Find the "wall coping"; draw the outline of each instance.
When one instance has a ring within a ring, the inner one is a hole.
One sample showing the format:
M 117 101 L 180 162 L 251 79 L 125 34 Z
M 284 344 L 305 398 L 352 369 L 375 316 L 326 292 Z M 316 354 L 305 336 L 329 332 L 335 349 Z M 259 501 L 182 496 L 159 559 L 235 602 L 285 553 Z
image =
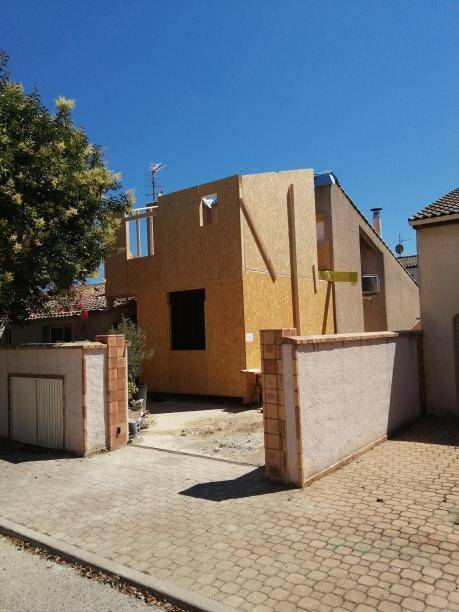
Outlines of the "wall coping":
M 73 349 L 106 349 L 108 345 L 98 342 L 87 342 L 82 341 L 78 342 L 56 343 L 29 343 L 7 346 L 0 346 L 0 350 L 32 350 Z
M 317 335 L 305 336 L 283 336 L 275 340 L 281 344 L 307 345 L 328 344 L 333 344 L 347 342 L 371 342 L 375 340 L 382 339 L 388 340 L 397 338 L 401 336 L 411 335 L 415 336 L 422 335 L 422 331 L 412 330 L 392 332 L 391 331 L 371 332 L 360 333 L 340 334 Z

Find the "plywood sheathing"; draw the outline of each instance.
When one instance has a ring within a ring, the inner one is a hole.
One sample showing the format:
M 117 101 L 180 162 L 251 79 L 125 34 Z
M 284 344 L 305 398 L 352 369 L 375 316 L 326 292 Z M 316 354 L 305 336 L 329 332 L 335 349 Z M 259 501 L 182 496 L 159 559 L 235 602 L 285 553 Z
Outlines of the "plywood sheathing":
M 314 271 L 317 267 L 316 225 L 313 174 L 310 169 L 284 172 L 242 176 L 240 180 L 242 196 L 275 269 L 278 275 L 273 283 L 262 256 L 245 219 L 241 217 L 241 226 L 243 250 L 244 321 L 246 332 L 253 333 L 253 342 L 246 342 L 246 368 L 260 367 L 260 347 L 258 330 L 262 329 L 289 328 L 294 327 L 291 272 L 291 232 L 294 232 L 293 256 L 296 264 L 298 310 L 302 334 L 320 333 L 324 330 L 332 334 L 334 330 L 332 295 L 327 301 L 327 283 L 314 278 Z M 291 213 L 294 217 L 289 224 L 288 192 L 294 192 L 294 206 L 290 205 Z
M 137 318 L 155 352 L 143 369 L 142 378 L 154 391 L 165 392 L 242 396 L 244 392 L 244 376 L 240 370 L 260 367 L 259 330 L 263 328 L 292 327 L 292 311 L 287 203 L 289 185 L 294 185 L 297 247 L 298 297 L 302 323 L 301 333 L 321 333 L 325 322 L 326 331 L 332 332 L 333 318 L 329 312 L 331 300 L 325 313 L 327 282 L 313 280 L 317 259 L 313 175 L 311 169 L 285 172 L 231 177 L 161 197 L 155 222 L 155 255 L 129 260 L 116 254 L 106 262 L 107 293 L 114 295 L 135 295 L 137 299 Z M 170 340 L 168 293 L 174 291 L 205 288 L 206 351 L 171 351 Z M 212 222 L 200 227 L 199 212 L 201 197 L 217 193 L 218 202 L 212 210 Z M 121 247 L 125 235 L 120 230 L 119 241 Z M 241 197 L 247 214 L 241 211 Z
M 239 177 L 236 176 L 162 196 L 159 201 L 159 209 L 154 219 L 155 237 L 155 255 L 127 261 L 110 258 L 107 264 L 107 284 L 111 291 L 137 295 L 137 320 L 145 331 L 148 344 L 155 350 L 153 358 L 145 364 L 141 377 L 153 391 L 164 392 L 238 396 L 243 395 L 244 379 L 241 371 L 245 366 L 239 187 Z M 170 330 L 168 295 L 170 291 L 205 288 L 206 351 L 171 351 Z M 210 225 L 200 226 L 199 213 L 201 198 L 212 193 L 217 193 L 218 202 L 212 209 Z

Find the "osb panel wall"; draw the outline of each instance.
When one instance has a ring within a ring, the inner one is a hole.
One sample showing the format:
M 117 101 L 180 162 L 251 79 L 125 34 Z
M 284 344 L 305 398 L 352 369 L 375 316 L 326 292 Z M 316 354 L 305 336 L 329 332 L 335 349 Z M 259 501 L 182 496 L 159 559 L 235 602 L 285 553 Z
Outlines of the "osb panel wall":
M 243 396 L 244 380 L 240 370 L 245 367 L 244 335 L 242 291 L 241 238 L 239 200 L 239 180 L 236 176 L 162 196 L 159 200 L 159 210 L 154 218 L 155 230 L 155 255 L 142 258 L 121 261 L 115 256 L 118 265 L 128 272 L 124 275 L 111 265 L 107 267 L 107 291 L 137 296 L 137 320 L 146 332 L 148 342 L 155 352 L 154 356 L 144 367 L 142 378 L 152 390 L 164 392 L 228 395 Z M 205 312 L 206 320 L 206 351 L 171 351 L 168 293 L 174 291 L 203 288 L 206 292 Z M 201 197 L 217 193 L 218 201 L 211 213 L 211 224 L 201 227 L 199 210 Z M 123 281 L 109 282 L 109 278 L 118 274 Z
M 317 280 L 317 243 L 313 172 L 308 170 L 241 176 L 241 195 L 253 221 L 257 235 L 264 245 L 277 275 L 274 282 L 268 271 L 253 233 L 245 218 L 241 215 L 243 254 L 244 307 L 245 333 L 253 333 L 253 342 L 246 342 L 246 365 L 251 368 L 260 367 L 260 348 L 258 330 L 293 326 L 295 321 L 300 329 L 300 333 L 321 333 L 333 331 L 333 302 L 331 292 L 327 295 L 327 284 Z M 291 247 L 294 247 L 298 280 L 298 320 L 294 321 L 291 272 Z M 289 224 L 288 207 L 288 190 L 293 184 L 294 208 L 294 228 Z
M 149 345 L 153 347 L 155 352 L 152 358 L 145 364 L 142 375 L 142 381 L 155 391 L 164 392 L 221 395 L 241 397 L 244 392 L 244 380 L 241 371 L 245 366 L 242 282 L 235 281 L 230 283 L 203 284 L 206 292 L 205 311 L 206 337 L 206 351 L 170 351 L 170 335 L 169 306 L 167 300 L 167 292 L 163 290 L 152 292 L 150 296 L 142 296 L 138 303 L 138 320 L 145 329 Z
M 290 185 L 294 185 L 296 238 L 297 244 L 298 276 L 312 279 L 312 265 L 317 267 L 316 226 L 313 170 L 300 170 L 240 176 L 241 196 L 254 222 L 258 234 L 266 247 L 277 274 L 290 275 L 290 261 L 287 195 Z M 243 265 L 245 270 L 255 270 L 267 272 L 267 270 L 251 231 L 245 219 L 241 216 L 243 243 Z
M 127 260 L 125 255 L 116 253 L 107 259 L 106 271 L 107 283 L 106 290 L 108 295 L 146 295 L 153 289 L 179 290 L 203 287 L 203 283 L 224 282 L 241 278 L 241 247 L 239 207 L 239 178 L 235 176 L 159 197 L 159 209 L 153 220 L 155 231 L 155 255 Z M 218 197 L 218 204 L 212 209 L 212 223 L 201 228 L 199 211 L 201 198 L 215 192 Z M 118 248 L 125 248 L 125 231 L 121 228 L 118 235 Z
M 253 342 L 246 342 L 246 368 L 259 368 L 261 363 L 260 342 L 259 330 L 264 329 L 293 328 L 291 281 L 290 277 L 279 276 L 273 284 L 270 275 L 261 273 L 245 271 L 243 275 L 244 291 L 244 316 L 246 333 L 253 333 Z M 301 334 L 311 334 L 334 333 L 333 302 L 333 293 L 331 284 L 323 281 L 316 281 L 317 292 L 314 291 L 314 284 L 312 280 L 306 279 L 299 279 L 299 288 L 302 329 Z

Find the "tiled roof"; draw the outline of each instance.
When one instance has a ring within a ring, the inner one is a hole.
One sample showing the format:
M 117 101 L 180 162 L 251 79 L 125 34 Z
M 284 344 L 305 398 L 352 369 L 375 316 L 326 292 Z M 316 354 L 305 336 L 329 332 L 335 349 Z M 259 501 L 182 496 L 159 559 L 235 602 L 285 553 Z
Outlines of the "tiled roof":
M 107 301 L 105 293 L 105 282 L 83 285 L 75 289 L 77 295 L 50 300 L 48 307 L 41 312 L 33 313 L 29 316 L 29 320 L 33 320 L 55 318 L 65 318 L 82 315 L 82 312 L 101 311 L 107 310 Z M 113 307 L 119 307 L 135 300 L 135 298 L 118 298 L 114 300 Z
M 415 221 L 419 220 L 436 218 L 448 215 L 459 214 L 459 187 L 454 189 L 431 204 L 427 206 L 409 218 L 410 221 Z
M 417 262 L 417 255 L 410 255 L 406 256 L 402 256 L 398 257 L 399 260 L 405 268 L 410 268 L 417 267 L 418 263 Z

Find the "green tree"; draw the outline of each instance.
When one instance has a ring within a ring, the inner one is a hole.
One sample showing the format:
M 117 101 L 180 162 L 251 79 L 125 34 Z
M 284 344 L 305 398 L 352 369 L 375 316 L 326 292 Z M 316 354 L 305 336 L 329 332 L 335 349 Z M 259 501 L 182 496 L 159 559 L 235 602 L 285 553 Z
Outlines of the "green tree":
M 128 376 L 130 381 L 135 383 L 140 375 L 143 362 L 151 357 L 154 353 L 153 349 L 148 348 L 144 331 L 135 323 L 131 320 L 123 316 L 121 321 L 110 329 L 109 334 L 123 334 L 128 344 Z
M 83 129 L 75 126 L 72 117 L 73 101 L 60 96 L 55 102 L 57 111 L 50 113 L 43 105 L 37 92 L 25 93 L 21 84 L 11 80 L 8 70 L 8 58 L 4 52 L 0 52 L 0 326 L 25 321 L 30 313 L 46 306 L 49 299 L 65 292 L 76 283 L 82 282 L 97 270 L 113 243 L 120 216 L 132 207 L 132 193 L 121 191 L 120 176 L 110 171 L 105 163 L 101 148 L 90 143 Z

